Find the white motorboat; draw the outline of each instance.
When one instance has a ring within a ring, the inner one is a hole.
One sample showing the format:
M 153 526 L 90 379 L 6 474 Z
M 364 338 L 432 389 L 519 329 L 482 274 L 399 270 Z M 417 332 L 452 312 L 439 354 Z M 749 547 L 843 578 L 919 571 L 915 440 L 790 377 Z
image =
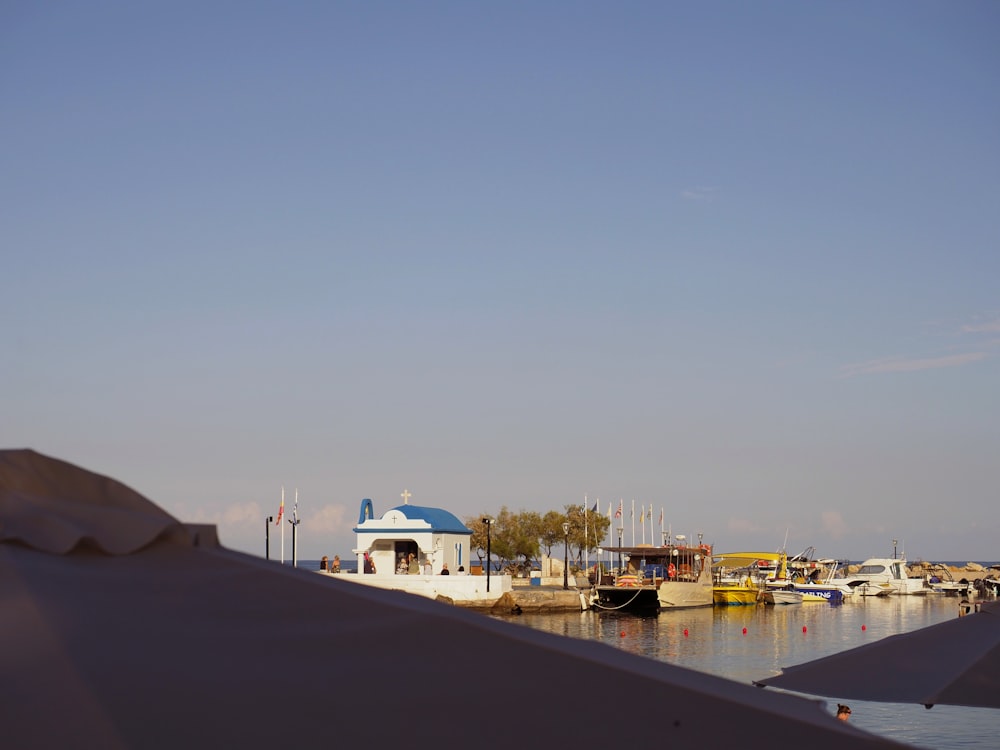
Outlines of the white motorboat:
M 882 596 L 890 594 L 913 595 L 926 594 L 932 592 L 922 576 L 910 577 L 907 570 L 907 561 L 903 558 L 870 558 L 864 561 L 857 572 L 844 578 L 833 579 L 829 582 L 851 587 L 855 592 L 864 596 Z
M 970 593 L 971 585 L 968 580 L 956 581 L 948 568 L 943 565 L 935 565 L 931 569 L 925 576 L 926 585 L 935 593 L 957 596 L 968 596 Z
M 778 605 L 798 604 L 803 602 L 805 595 L 801 592 L 789 587 L 782 587 L 767 585 L 762 592 L 762 599 L 765 604 Z
M 796 589 L 794 584 L 788 576 L 787 556 L 782 549 L 778 562 L 778 567 L 773 577 L 765 581 L 761 594 L 761 598 L 765 604 L 778 605 L 799 604 L 804 601 L 804 594 Z

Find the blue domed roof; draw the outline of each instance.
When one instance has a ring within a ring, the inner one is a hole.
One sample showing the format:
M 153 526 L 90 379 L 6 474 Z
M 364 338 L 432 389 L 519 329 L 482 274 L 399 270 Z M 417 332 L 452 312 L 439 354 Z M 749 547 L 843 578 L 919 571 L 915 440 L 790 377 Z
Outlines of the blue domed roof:
M 409 520 L 422 521 L 428 524 L 432 532 L 470 535 L 474 532 L 468 528 L 453 514 L 442 509 L 407 504 L 403 504 L 390 509 L 382 517 L 395 510 Z M 374 521 L 373 505 L 369 498 L 362 501 L 359 519 L 359 525 Z M 365 532 L 398 531 L 398 527 L 382 529 L 373 524 L 371 528 L 366 528 Z M 361 528 L 355 527 L 352 531 L 359 532 Z
M 426 521 L 431 527 L 433 531 L 453 533 L 473 533 L 455 515 L 442 509 L 425 507 L 406 504 L 390 509 L 400 512 L 409 519 Z

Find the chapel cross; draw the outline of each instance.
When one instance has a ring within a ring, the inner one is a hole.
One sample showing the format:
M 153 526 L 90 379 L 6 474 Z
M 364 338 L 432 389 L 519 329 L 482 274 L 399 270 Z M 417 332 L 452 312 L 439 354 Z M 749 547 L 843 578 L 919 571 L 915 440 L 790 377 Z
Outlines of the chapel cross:
M 408 490 L 404 490 L 401 494 L 401 496 L 404 500 L 404 504 L 408 504 L 408 501 L 411 496 L 411 494 Z

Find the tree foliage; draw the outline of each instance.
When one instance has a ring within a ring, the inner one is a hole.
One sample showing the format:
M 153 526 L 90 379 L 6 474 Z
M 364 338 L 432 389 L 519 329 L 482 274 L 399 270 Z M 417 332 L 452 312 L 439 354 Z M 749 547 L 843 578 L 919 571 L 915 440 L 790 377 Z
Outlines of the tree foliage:
M 577 550 L 572 556 L 579 564 L 585 552 L 596 551 L 609 528 L 609 519 L 599 513 L 592 512 L 583 505 L 566 505 L 563 512 L 551 510 L 542 515 L 534 511 L 513 512 L 505 506 L 494 516 L 487 536 L 487 525 L 483 520 L 491 515 L 486 513 L 464 519 L 465 525 L 473 531 L 470 543 L 481 559 L 485 561 L 488 542 L 494 569 L 517 571 L 532 567 L 538 563 L 540 553 L 543 549 L 546 556 L 551 556 L 553 548 L 568 542 L 568 550 Z M 563 523 L 569 523 L 569 534 L 564 533 Z

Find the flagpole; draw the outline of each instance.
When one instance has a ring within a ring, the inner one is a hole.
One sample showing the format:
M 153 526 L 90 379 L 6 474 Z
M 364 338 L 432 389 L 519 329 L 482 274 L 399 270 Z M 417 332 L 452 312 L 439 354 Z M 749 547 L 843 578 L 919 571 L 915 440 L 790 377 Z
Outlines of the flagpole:
M 630 515 L 632 530 L 632 546 L 635 547 L 635 523 L 634 525 L 635 517 L 634 513 L 635 507 L 635 500 L 633 497 Z
M 298 493 L 297 494 L 297 487 L 295 490 L 293 510 L 293 518 L 288 520 L 292 527 L 292 566 L 297 568 L 297 528 L 298 522 L 297 515 Z
M 281 524 L 281 564 L 284 565 L 284 526 L 285 525 Z M 281 494 L 281 509 L 282 513 L 279 516 L 279 524 L 280 522 L 280 516 L 283 515 L 284 501 L 284 488 L 282 485 Z
M 588 497 L 585 493 L 584 513 L 585 527 L 585 564 L 584 568 L 589 571 L 589 523 L 587 510 L 588 508 Z

